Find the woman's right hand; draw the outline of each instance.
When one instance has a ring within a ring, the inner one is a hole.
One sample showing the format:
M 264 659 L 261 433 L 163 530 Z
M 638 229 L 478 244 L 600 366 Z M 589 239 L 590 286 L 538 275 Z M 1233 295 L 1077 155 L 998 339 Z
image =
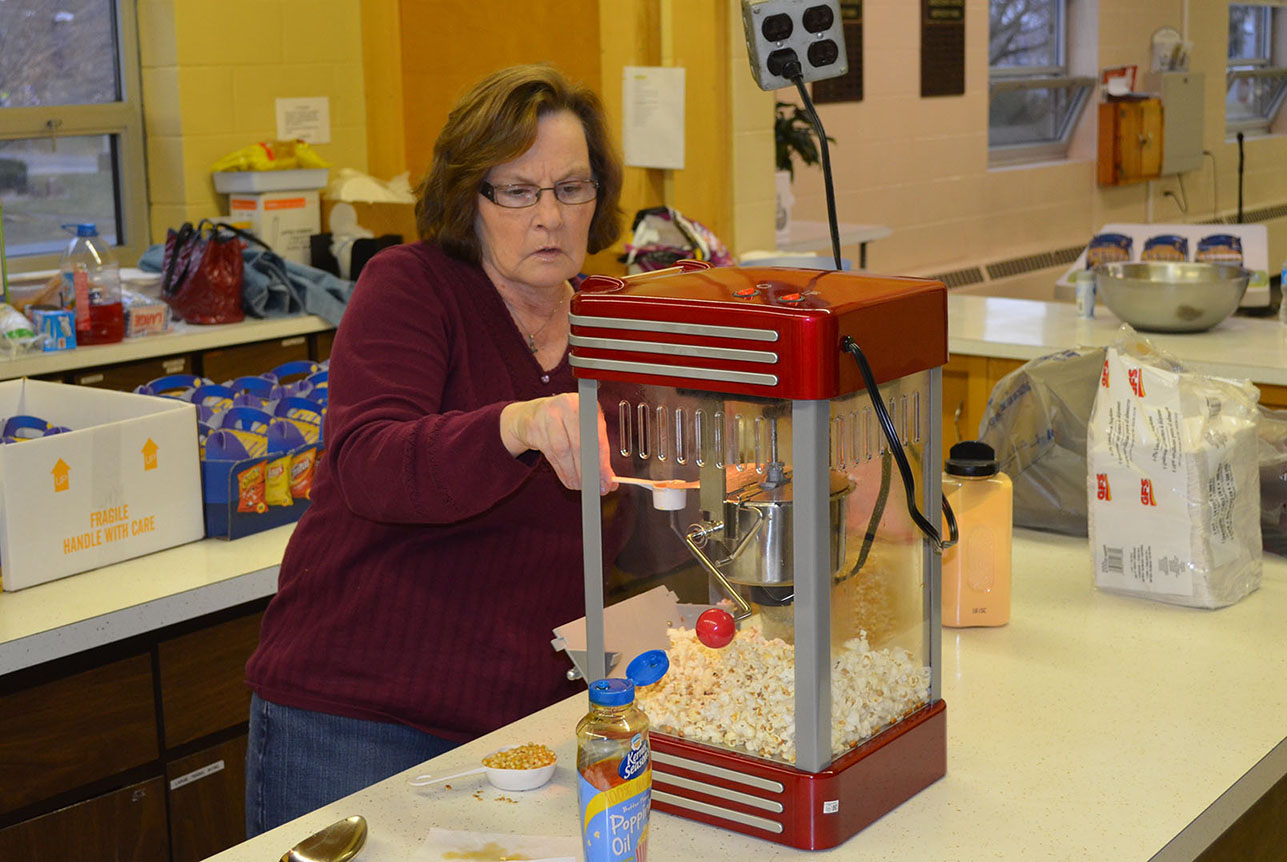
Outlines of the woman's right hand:
M 580 490 L 582 483 L 578 398 L 576 392 L 512 403 L 503 408 L 500 417 L 500 431 L 503 444 L 512 455 L 517 456 L 528 450 L 539 451 L 552 466 L 561 482 L 570 490 Z M 604 494 L 616 487 L 611 480 L 612 473 L 605 419 L 600 409 L 597 416 L 600 480 L 600 493 Z

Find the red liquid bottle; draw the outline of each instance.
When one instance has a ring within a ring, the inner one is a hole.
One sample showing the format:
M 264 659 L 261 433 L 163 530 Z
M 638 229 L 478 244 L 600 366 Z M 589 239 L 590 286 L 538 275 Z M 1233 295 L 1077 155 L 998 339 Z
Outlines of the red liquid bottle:
M 100 237 L 94 223 L 75 224 L 76 236 L 63 257 L 60 267 L 63 277 L 62 305 L 75 310 L 77 344 L 102 344 L 119 342 L 124 338 L 125 330 L 119 270 L 119 265 L 109 245 Z M 71 229 L 71 225 L 64 225 L 64 229 Z

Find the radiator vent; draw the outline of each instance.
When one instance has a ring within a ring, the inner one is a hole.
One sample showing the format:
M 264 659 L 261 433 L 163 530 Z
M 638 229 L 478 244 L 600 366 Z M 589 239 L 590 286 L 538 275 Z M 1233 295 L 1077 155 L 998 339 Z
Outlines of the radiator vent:
M 995 262 L 986 265 L 989 281 L 1019 275 L 1039 270 L 1068 264 L 1077 259 L 1084 246 L 1076 246 Z
M 969 268 L 926 276 L 926 278 L 943 282 L 949 289 L 967 286 L 984 282 L 983 272 L 978 266 Z
M 1244 211 L 1243 223 L 1260 223 L 1287 216 L 1287 204 L 1281 204 L 1248 211 Z M 1237 224 L 1236 214 L 1222 218 L 1222 223 L 1231 224 Z

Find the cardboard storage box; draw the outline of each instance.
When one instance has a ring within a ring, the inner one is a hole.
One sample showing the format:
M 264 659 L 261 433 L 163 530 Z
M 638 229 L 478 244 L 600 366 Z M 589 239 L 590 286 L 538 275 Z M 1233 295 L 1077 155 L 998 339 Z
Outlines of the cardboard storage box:
M 320 232 L 319 194 L 315 189 L 256 193 L 238 192 L 229 194 L 230 219 L 250 224 L 249 229 L 285 260 L 306 265 L 310 263 L 310 236 Z
M 330 215 L 336 204 L 343 203 L 355 208 L 357 224 L 370 230 L 378 237 L 390 234 L 400 235 L 404 243 L 417 241 L 419 237 L 416 226 L 415 207 L 413 203 L 342 201 L 323 199 L 321 203 L 322 209 L 322 223 L 326 231 L 331 232 Z
M 16 590 L 203 538 L 203 526 L 195 407 L 188 403 L 142 395 L 24 379 L 0 382 L 0 416 L 33 415 L 73 430 L 64 433 L 0 446 L 0 572 L 5 590 Z

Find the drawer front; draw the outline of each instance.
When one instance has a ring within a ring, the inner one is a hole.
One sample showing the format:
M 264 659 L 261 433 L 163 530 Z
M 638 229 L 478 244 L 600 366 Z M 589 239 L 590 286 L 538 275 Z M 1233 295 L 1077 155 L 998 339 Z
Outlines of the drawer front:
M 269 371 L 285 362 L 309 359 L 308 337 L 302 335 L 211 350 L 202 353 L 202 374 L 218 384 L 240 376 L 255 376 Z
M 320 362 L 329 358 L 331 353 L 335 335 L 335 330 L 330 330 L 318 333 L 313 336 L 314 342 L 314 349 L 313 356 L 314 360 Z
M 149 655 L 139 655 L 0 697 L 0 812 L 11 811 L 73 788 L 151 762 L 159 757 L 152 669 Z
M 166 776 L 169 798 L 171 853 L 172 862 L 197 862 L 245 840 L 245 760 L 248 737 L 241 735 L 225 743 L 167 764 Z
M 190 355 L 181 355 L 79 370 L 70 373 L 71 382 L 75 384 L 122 391 L 129 391 L 142 384 L 157 378 L 172 374 L 192 374 L 193 362 Z
M 247 721 L 251 694 L 244 681 L 244 665 L 257 644 L 261 614 L 255 613 L 160 643 L 158 647 L 165 747 L 169 749 Z
M 0 859 L 28 862 L 65 862 L 69 860 L 119 860 L 131 862 L 168 862 L 164 784 L 162 778 L 156 778 L 15 825 L 0 831 Z

